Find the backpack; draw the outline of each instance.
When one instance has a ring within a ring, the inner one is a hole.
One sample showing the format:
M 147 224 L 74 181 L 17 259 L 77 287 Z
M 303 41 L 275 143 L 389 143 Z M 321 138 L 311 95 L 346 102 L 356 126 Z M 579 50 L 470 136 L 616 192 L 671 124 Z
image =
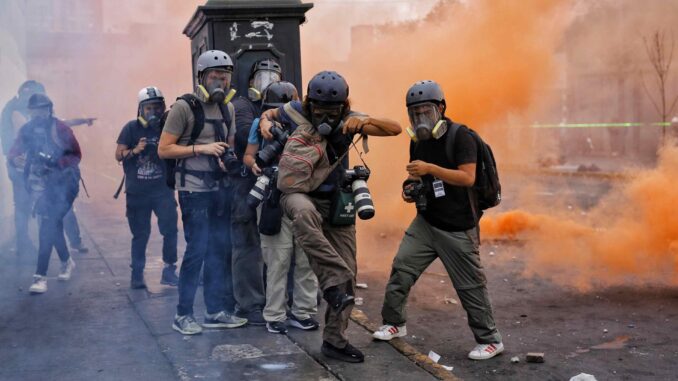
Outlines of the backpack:
M 187 146 L 193 145 L 200 135 L 205 125 L 205 114 L 198 98 L 192 94 L 184 94 L 176 100 L 184 100 L 189 106 L 194 116 L 194 125 Z M 182 173 L 182 182 L 184 181 L 187 170 L 185 168 L 185 161 L 178 159 L 165 159 L 165 163 L 167 171 L 166 183 L 171 189 L 175 189 L 176 185 L 176 172 L 179 171 Z M 222 114 L 223 120 L 229 130 L 231 123 L 231 117 L 226 105 L 219 105 Z M 215 128 L 216 136 L 223 141 L 226 141 L 221 128 Z M 180 161 L 181 161 L 182 168 L 177 169 Z
M 464 125 L 452 122 L 446 140 L 446 153 L 447 159 L 454 164 L 454 157 L 453 153 L 457 133 L 461 128 L 468 130 L 478 146 L 478 154 L 475 183 L 469 192 L 471 204 L 476 222 L 478 222 L 484 210 L 497 206 L 501 201 L 501 187 L 496 162 L 491 147 L 480 137 L 478 133 Z

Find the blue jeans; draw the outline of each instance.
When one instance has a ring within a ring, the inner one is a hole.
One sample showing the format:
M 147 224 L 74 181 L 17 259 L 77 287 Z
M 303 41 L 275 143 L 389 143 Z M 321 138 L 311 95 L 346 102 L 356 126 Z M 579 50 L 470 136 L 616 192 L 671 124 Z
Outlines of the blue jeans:
M 181 208 L 185 239 L 187 244 L 180 270 L 178 290 L 179 294 L 179 302 L 177 306 L 177 314 L 181 316 L 193 314 L 193 307 L 195 296 L 199 283 L 200 268 L 204 265 L 204 297 L 207 313 L 214 314 L 223 310 L 232 311 L 235 305 L 231 273 L 231 257 L 230 216 L 231 198 L 230 189 L 213 192 L 195 192 L 179 191 L 179 203 Z
M 29 220 L 31 216 L 32 202 L 31 196 L 28 192 L 24 178 L 24 174 L 17 171 L 8 161 L 7 166 L 8 173 L 12 183 L 13 191 L 14 214 L 16 245 L 18 252 L 30 247 L 32 244 L 28 234 L 28 228 Z
M 131 250 L 131 269 L 138 271 L 143 271 L 146 261 L 146 250 L 151 231 L 151 222 L 152 212 L 156 215 L 160 232 L 163 237 L 162 257 L 165 264 L 175 264 L 177 260 L 177 222 L 178 216 L 176 208 L 176 203 L 173 192 L 166 192 L 159 195 L 131 194 L 126 194 L 126 214 L 132 235 Z

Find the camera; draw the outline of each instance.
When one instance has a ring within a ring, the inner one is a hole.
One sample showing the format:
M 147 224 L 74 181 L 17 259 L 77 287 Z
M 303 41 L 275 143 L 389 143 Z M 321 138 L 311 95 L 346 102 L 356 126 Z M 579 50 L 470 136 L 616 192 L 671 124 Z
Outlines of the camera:
M 242 166 L 240 162 L 235 154 L 234 150 L 232 148 L 228 148 L 224 154 L 220 157 L 225 167 L 227 172 L 231 174 L 236 173 L 240 170 Z
M 282 153 L 289 136 L 289 134 L 279 123 L 275 123 L 270 131 L 273 136 L 272 141 L 264 146 L 264 148 L 258 151 L 255 157 L 255 161 L 258 167 L 262 168 L 271 166 L 274 162 Z
M 405 196 L 414 200 L 417 210 L 424 213 L 427 209 L 427 199 L 426 195 L 429 189 L 425 183 L 421 181 L 410 181 L 405 184 L 403 191 Z
M 346 170 L 344 176 L 344 187 L 352 189 L 357 215 L 363 220 L 371 219 L 375 214 L 375 210 L 372 198 L 367 185 L 367 181 L 370 175 L 370 170 L 363 166 L 356 166 L 352 169 Z
M 271 183 L 275 183 L 277 180 L 277 175 L 278 167 L 267 167 L 262 170 L 262 175 L 258 177 L 257 181 L 249 193 L 247 197 L 246 201 L 249 207 L 253 208 L 257 208 L 260 203 L 267 197 L 270 191 Z

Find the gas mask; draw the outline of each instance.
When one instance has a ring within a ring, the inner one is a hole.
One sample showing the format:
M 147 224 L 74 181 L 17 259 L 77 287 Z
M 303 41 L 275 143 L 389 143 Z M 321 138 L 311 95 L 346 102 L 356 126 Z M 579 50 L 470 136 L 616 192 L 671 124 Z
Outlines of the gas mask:
M 52 112 L 51 108 L 43 107 L 44 108 L 29 109 L 29 116 L 30 120 L 41 125 L 51 122 Z
M 204 81 L 207 82 L 203 85 L 200 85 L 199 88 L 202 92 L 208 102 L 213 102 L 218 104 L 227 103 L 232 99 L 236 91 L 232 88 L 228 93 L 224 90 L 230 87 L 231 76 L 231 72 L 226 72 L 227 76 L 226 80 L 217 79 L 213 79 L 209 80 L 205 77 Z
M 408 114 L 411 126 L 407 128 L 407 133 L 413 141 L 425 141 L 433 138 L 438 139 L 444 135 L 447 130 L 447 124 L 442 115 L 437 104 L 429 102 L 413 105 L 408 108 Z
M 343 104 L 337 105 L 319 105 L 311 103 L 310 112 L 311 110 L 311 122 L 316 128 L 319 134 L 323 136 L 330 136 L 336 131 L 341 124 L 342 120 L 344 106 Z
M 155 102 L 142 103 L 140 106 L 138 121 L 145 127 L 148 126 L 155 128 L 159 128 L 162 116 L 165 110 L 165 106 L 164 102 L 155 101 Z
M 282 79 L 279 73 L 274 71 L 268 70 L 258 70 L 254 75 L 252 79 L 252 86 L 248 90 L 248 98 L 253 101 L 258 101 L 262 99 L 262 93 L 271 83 L 278 82 Z

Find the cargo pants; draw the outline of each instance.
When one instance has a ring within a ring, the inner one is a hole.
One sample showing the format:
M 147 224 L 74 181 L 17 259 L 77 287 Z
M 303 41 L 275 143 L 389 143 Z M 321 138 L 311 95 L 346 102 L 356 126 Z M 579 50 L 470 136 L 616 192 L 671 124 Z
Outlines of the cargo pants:
M 410 290 L 419 277 L 436 258 L 440 258 L 451 280 L 463 307 L 467 313 L 469 325 L 478 344 L 501 343 L 501 337 L 495 325 L 491 304 L 486 285 L 486 279 L 480 260 L 478 239 L 475 229 L 457 232 L 448 232 L 433 227 L 420 216 L 417 216 L 406 231 L 392 266 L 390 278 L 386 287 L 382 316 L 384 323 L 399 326 L 405 324 L 406 320 L 405 308 Z
M 356 235 L 355 226 L 334 226 L 329 224 L 328 219 L 331 200 L 313 198 L 306 194 L 298 193 L 284 194 L 281 200 L 284 212 L 292 221 L 292 229 L 298 243 L 307 255 L 312 268 L 318 279 L 320 287 L 323 291 L 332 286 L 337 286 L 341 291 L 354 295 L 355 279 L 357 271 L 356 256 Z M 332 308 L 328 307 L 325 313 L 325 325 L 323 335 L 323 340 L 338 348 L 343 348 L 349 343 L 345 335 L 353 305 L 344 309 L 341 314 L 337 314 Z

